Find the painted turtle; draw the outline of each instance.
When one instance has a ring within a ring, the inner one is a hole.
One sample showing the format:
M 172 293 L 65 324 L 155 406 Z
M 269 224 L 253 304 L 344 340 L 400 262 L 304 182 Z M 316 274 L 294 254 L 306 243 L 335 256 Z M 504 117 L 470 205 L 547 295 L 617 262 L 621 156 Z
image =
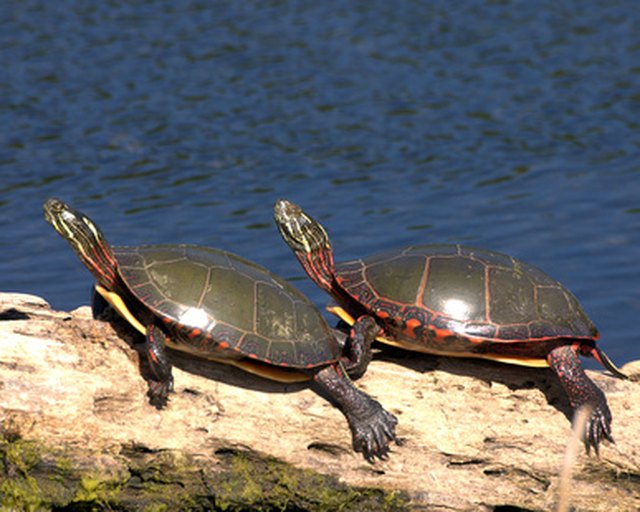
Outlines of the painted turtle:
M 395 439 L 396 418 L 369 396 L 354 386 L 346 373 L 350 370 L 360 374 L 359 368 L 369 363 L 359 357 L 367 353 L 377 331 L 374 321 L 363 328 L 356 326 L 352 331 L 352 359 L 342 355 L 342 347 L 320 313 L 304 295 L 285 281 L 257 264 L 225 251 L 190 245 L 165 245 L 130 247 L 110 247 L 99 229 L 87 216 L 56 199 L 50 199 L 44 203 L 45 218 L 70 245 L 96 279 L 94 302 L 107 302 L 145 336 L 145 349 L 154 377 L 149 386 L 150 402 L 159 408 L 163 407 L 173 386 L 171 367 L 164 345 L 207 359 L 234 365 L 252 373 L 278 381 L 292 382 L 312 379 L 339 407 L 347 419 L 352 435 L 354 449 L 363 453 L 367 460 L 387 455 L 390 441 Z
M 586 376 L 577 354 L 591 356 L 617 377 L 626 378 L 597 345 L 598 332 L 574 296 L 558 282 L 536 268 L 509 256 L 495 252 L 458 245 L 426 245 L 409 247 L 362 259 L 334 264 L 332 247 L 325 229 L 296 205 L 281 199 L 275 205 L 275 220 L 281 234 L 313 281 L 330 294 L 337 304 L 328 308 L 351 326 L 374 316 L 380 328 L 378 341 L 413 351 L 449 356 L 482 358 L 527 366 L 551 367 L 560 380 L 574 409 L 586 404 L 593 408 L 583 436 L 587 452 L 593 447 L 597 454 L 603 438 L 613 442 L 611 431 L 611 415 L 604 393 Z

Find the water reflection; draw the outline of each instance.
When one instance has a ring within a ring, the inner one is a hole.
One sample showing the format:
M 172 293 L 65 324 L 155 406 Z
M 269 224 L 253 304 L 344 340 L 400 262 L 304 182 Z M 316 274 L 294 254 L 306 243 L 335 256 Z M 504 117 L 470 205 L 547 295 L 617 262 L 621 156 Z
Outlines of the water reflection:
M 507 252 L 541 267 L 573 289 L 605 335 L 608 353 L 618 361 L 640 356 L 640 349 L 630 341 L 640 302 L 637 265 L 640 237 L 638 210 L 640 127 L 638 117 L 640 13 L 632 0 L 606 4 L 592 0 L 540 6 L 518 2 L 438 2 L 204 3 L 192 1 L 163 5 L 122 2 L 83 4 L 68 0 L 48 4 L 31 0 L 10 4 L 1 23 L 5 79 L 0 80 L 0 234 L 0 288 L 39 293 L 64 309 L 87 302 L 89 282 L 65 249 L 46 229 L 39 211 L 44 197 L 58 195 L 99 219 L 102 229 L 118 243 L 190 242 L 218 246 L 249 257 L 283 275 L 298 279 L 301 273 L 272 228 L 270 212 L 277 197 L 289 197 L 331 224 L 335 246 L 344 260 L 407 244 L 463 241 Z M 325 297 L 302 279 L 295 282 L 320 305 Z

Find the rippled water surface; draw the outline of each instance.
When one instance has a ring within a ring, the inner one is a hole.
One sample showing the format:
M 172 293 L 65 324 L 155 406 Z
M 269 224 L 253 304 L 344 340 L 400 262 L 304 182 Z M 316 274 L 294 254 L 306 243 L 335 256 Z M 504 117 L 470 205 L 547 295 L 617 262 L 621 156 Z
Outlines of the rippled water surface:
M 41 204 L 48 196 L 57 195 L 92 216 L 113 244 L 187 242 L 220 247 L 246 256 L 291 279 L 320 306 L 327 296 L 307 280 L 272 224 L 272 205 L 279 196 L 292 199 L 323 221 L 332 237 L 337 259 L 346 259 L 413 243 L 460 242 L 502 251 L 537 265 L 567 285 L 578 296 L 603 335 L 603 346 L 618 363 L 640 358 L 636 321 L 640 315 L 640 14 L 636 0 L 540 2 L 512 1 L 429 1 L 219 2 L 18 0 L 3 2 L 0 35 L 0 289 L 41 294 L 59 309 L 88 303 L 92 279 L 68 247 L 42 219 Z

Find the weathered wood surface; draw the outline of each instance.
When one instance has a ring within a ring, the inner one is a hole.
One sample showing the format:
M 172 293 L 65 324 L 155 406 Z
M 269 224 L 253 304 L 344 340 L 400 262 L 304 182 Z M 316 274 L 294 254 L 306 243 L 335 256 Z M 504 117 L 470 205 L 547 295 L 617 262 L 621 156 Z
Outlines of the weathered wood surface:
M 557 502 L 558 478 L 570 429 L 570 408 L 551 372 L 471 360 L 437 358 L 398 352 L 379 352 L 366 375 L 356 383 L 398 416 L 402 446 L 395 446 L 388 460 L 369 464 L 351 450 L 349 430 L 342 414 L 306 385 L 285 385 L 262 380 L 228 366 L 200 362 L 172 352 L 176 390 L 165 410 L 157 410 L 146 403 L 145 363 L 134 347 L 135 335 L 123 325 L 94 321 L 87 306 L 69 313 L 52 311 L 45 301 L 33 296 L 0 293 L 0 435 L 6 449 L 15 438 L 65 452 L 66 462 L 53 464 L 53 472 L 83 467 L 93 475 L 113 474 L 118 481 L 142 477 L 132 474 L 130 455 L 169 453 L 192 461 L 206 487 L 228 453 L 256 453 L 271 456 L 295 467 L 333 476 L 349 486 L 397 491 L 381 498 L 389 509 L 442 510 L 500 510 L 501 505 L 531 510 L 553 510 Z M 571 487 L 571 504 L 577 510 L 640 510 L 640 361 L 623 368 L 637 380 L 624 382 L 597 371 L 589 374 L 606 393 L 614 417 L 613 432 L 617 445 L 603 445 L 599 459 L 580 450 Z M 94 499 L 111 505 L 119 503 L 115 483 L 110 498 L 82 480 L 83 499 L 76 490 L 67 495 L 48 498 L 39 479 L 38 506 Z M 27 471 L 4 452 L 5 470 L 0 469 L 0 503 L 19 493 L 6 482 L 28 478 Z M 328 507 L 314 500 L 306 502 L 309 509 Z

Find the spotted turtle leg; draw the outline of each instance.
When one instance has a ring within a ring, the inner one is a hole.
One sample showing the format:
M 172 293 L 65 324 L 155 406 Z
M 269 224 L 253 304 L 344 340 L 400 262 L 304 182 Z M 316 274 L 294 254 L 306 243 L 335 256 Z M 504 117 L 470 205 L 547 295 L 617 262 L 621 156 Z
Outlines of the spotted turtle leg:
M 372 316 L 360 316 L 350 330 L 350 335 L 346 341 L 344 350 L 345 356 L 344 365 L 349 376 L 354 379 L 361 377 L 365 372 L 372 358 L 371 346 L 377 335 L 380 329 L 375 320 Z
M 586 423 L 583 441 L 588 454 L 592 446 L 598 456 L 599 452 L 599 444 L 604 439 L 614 442 L 611 432 L 612 416 L 604 393 L 587 376 L 579 360 L 577 353 L 577 347 L 567 345 L 556 348 L 549 354 L 548 359 L 550 366 L 554 370 L 568 395 L 571 406 L 575 409 L 587 404 L 593 408 L 591 414 Z
M 388 453 L 390 441 L 397 441 L 395 430 L 397 423 L 396 417 L 387 411 L 375 400 L 365 393 L 354 386 L 341 363 L 337 363 L 323 368 L 314 375 L 314 381 L 335 403 L 345 416 L 348 422 L 352 435 L 352 442 L 354 450 L 362 453 L 367 460 L 371 462 L 376 458 L 385 459 Z
M 168 394 L 173 391 L 173 380 L 171 366 L 167 359 L 165 347 L 166 336 L 162 329 L 154 324 L 152 324 L 146 327 L 147 333 L 145 345 L 145 349 L 152 372 L 155 378 L 150 381 L 148 394 L 151 404 L 159 409 L 165 406 L 168 400 Z

